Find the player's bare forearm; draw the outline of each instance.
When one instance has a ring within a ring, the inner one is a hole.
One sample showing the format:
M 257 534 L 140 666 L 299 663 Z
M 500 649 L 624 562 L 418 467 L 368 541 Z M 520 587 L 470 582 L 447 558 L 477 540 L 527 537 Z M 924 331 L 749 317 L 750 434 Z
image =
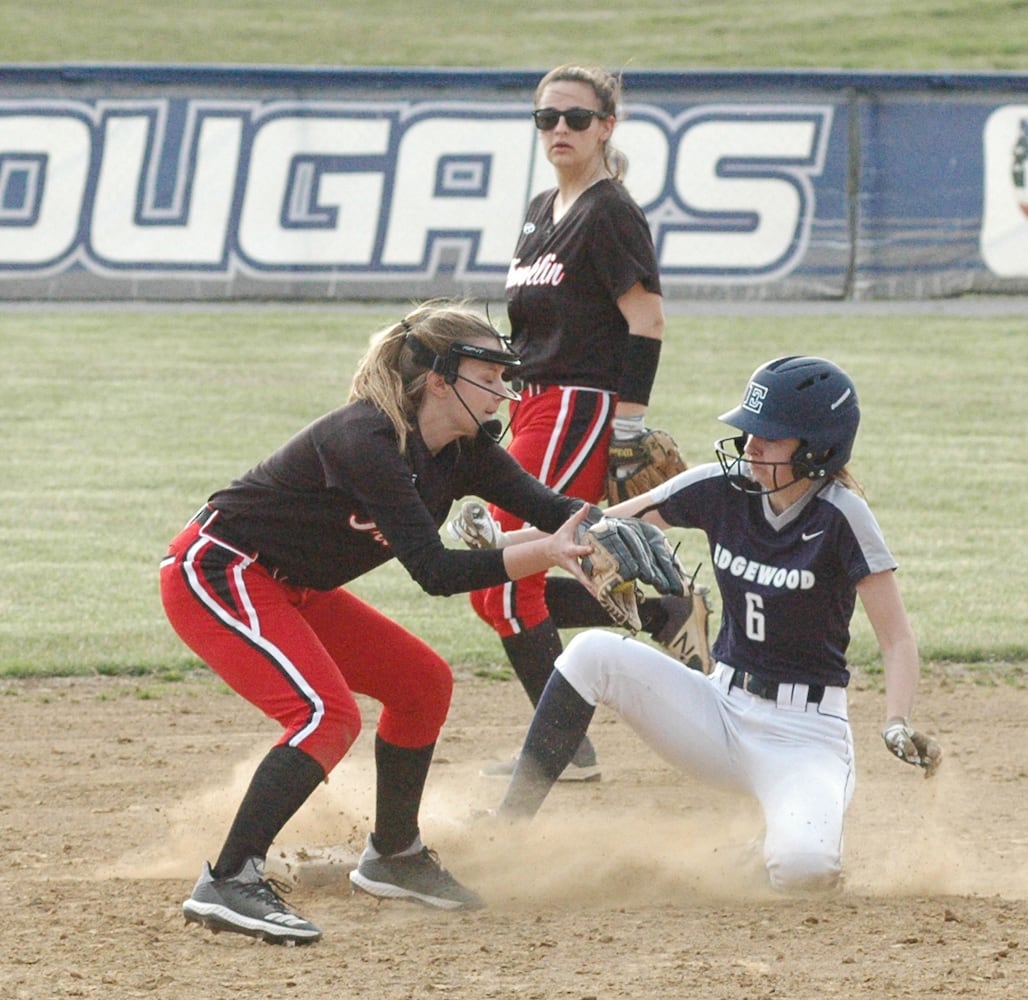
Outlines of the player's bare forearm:
M 883 650 L 883 658 L 886 692 L 885 719 L 904 718 L 909 720 L 912 712 L 919 675 L 919 663 L 916 645 L 911 635 L 909 643 L 902 643 L 887 652 Z
M 504 532 L 498 537 L 496 547 L 506 548 L 540 540 L 549 537 L 545 532 L 533 526 L 527 526 L 520 529 Z M 648 493 L 623 502 L 615 506 L 609 507 L 604 511 L 604 516 L 627 517 L 635 516 L 639 512 L 654 503 Z M 656 511 L 649 511 L 642 519 L 665 531 L 670 527 Z M 586 505 L 581 509 L 588 511 L 590 507 Z
M 654 505 L 654 501 L 650 493 L 646 493 L 607 507 L 605 512 L 607 516 L 620 517 L 630 517 L 639 516 L 639 513 Z M 641 518 L 663 530 L 667 530 L 669 526 L 656 511 L 649 511 Z
M 504 532 L 501 548 L 532 541 L 536 541 L 545 537 L 547 534 L 540 529 L 531 526 L 512 531 Z
M 899 718 L 909 719 L 913 708 L 920 667 L 918 647 L 893 572 L 887 571 L 869 575 L 858 583 L 857 591 L 876 636 L 882 654 L 886 689 L 886 719 Z

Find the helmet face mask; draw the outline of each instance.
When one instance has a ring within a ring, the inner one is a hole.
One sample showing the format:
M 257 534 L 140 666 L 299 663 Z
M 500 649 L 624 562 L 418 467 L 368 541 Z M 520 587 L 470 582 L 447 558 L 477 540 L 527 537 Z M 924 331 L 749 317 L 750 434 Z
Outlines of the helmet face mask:
M 443 375 L 445 382 L 452 387 L 460 400 L 466 406 L 456 387 L 457 380 L 464 381 L 486 391 L 512 402 L 520 402 L 520 380 L 508 377 L 508 373 L 521 365 L 520 357 L 512 350 L 506 340 L 497 334 L 501 346 L 495 349 L 469 343 L 451 343 L 444 358 L 437 358 L 432 370 Z M 503 392 L 489 388 L 460 372 L 460 365 L 463 358 L 469 358 L 489 364 L 498 365 L 505 369 L 505 377 L 511 385 Z
M 515 369 L 521 365 L 521 359 L 514 351 L 508 339 L 503 337 L 498 331 L 493 331 L 497 341 L 496 347 L 486 347 L 478 344 L 454 341 L 449 344 L 445 354 L 441 355 L 436 353 L 411 332 L 407 333 L 406 342 L 418 364 L 442 376 L 447 384 L 452 385 L 460 378 L 459 369 L 461 360 L 466 357 L 485 362 L 499 365 L 506 369 Z
M 840 471 L 849 460 L 859 423 L 859 406 L 855 387 L 851 378 L 835 364 L 822 358 L 803 356 L 788 356 L 771 361 L 757 369 L 750 378 L 739 406 L 721 415 L 720 420 L 742 431 L 742 435 L 722 439 L 714 446 L 723 471 L 735 483 L 740 475 L 748 478 L 743 455 L 746 439 L 751 435 L 773 441 L 796 437 L 800 443 L 790 459 L 794 480 L 826 481 Z M 747 492 L 776 492 L 790 483 L 768 490 L 754 483 L 754 489 L 743 487 Z
M 724 474 L 733 487 L 743 492 L 764 495 L 777 493 L 807 478 L 797 469 L 792 456 L 785 460 L 756 459 L 747 453 L 747 444 L 754 435 L 742 434 L 721 439 L 715 442 L 715 453 Z M 763 485 L 757 473 L 762 470 L 770 470 L 771 485 Z M 792 454 L 802 452 L 802 442 Z
M 466 357 L 492 364 L 497 364 L 506 369 L 516 368 L 521 365 L 520 357 L 511 349 L 508 342 L 497 334 L 499 342 L 496 348 L 489 348 L 474 344 L 454 342 L 450 344 L 444 358 L 436 357 L 432 366 L 433 370 L 443 375 L 446 382 L 452 385 L 460 378 L 459 369 L 461 359 Z
M 506 374 L 522 365 L 521 360 L 507 339 L 494 329 L 490 331 L 496 339 L 496 345 L 487 347 L 476 343 L 453 341 L 449 343 L 445 354 L 437 354 L 420 340 L 408 328 L 406 341 L 416 362 L 423 367 L 443 377 L 446 384 L 451 387 L 460 404 L 471 416 L 477 426 L 497 443 L 507 431 L 501 421 L 493 419 L 482 422 L 474 414 L 457 387 L 457 381 L 463 381 L 510 402 L 521 402 L 520 381 Z M 459 371 L 463 358 L 468 358 L 503 368 L 510 387 L 502 391 L 483 385 Z

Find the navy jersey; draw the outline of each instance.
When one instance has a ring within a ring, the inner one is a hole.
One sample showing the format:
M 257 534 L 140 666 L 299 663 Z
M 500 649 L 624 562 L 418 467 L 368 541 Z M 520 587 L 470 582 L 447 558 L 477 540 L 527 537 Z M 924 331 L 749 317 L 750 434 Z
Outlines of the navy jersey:
M 639 282 L 650 292 L 660 294 L 661 288 L 653 241 L 645 216 L 621 183 L 604 179 L 584 191 L 557 224 L 552 223 L 556 188 L 542 193 L 532 200 L 507 277 L 506 288 L 512 345 L 523 361 L 517 376 L 527 382 L 570 385 L 617 391 L 629 332 L 616 300 Z
M 858 582 L 869 574 L 897 568 L 867 502 L 835 480 L 806 495 L 779 516 L 775 514 L 765 496 L 744 493 L 733 487 L 717 464 L 705 464 L 681 474 L 653 491 L 659 499 L 658 512 L 669 525 L 701 529 L 706 533 L 722 604 L 722 624 L 712 650 L 716 659 L 779 682 L 845 686 L 850 676 L 845 663 Z
M 453 442 L 432 456 L 416 427 L 408 434 L 406 454 L 400 455 L 395 429 L 386 415 L 370 403 L 358 400 L 318 418 L 265 460 L 209 499 L 210 506 L 220 512 L 212 533 L 248 553 L 257 553 L 293 584 L 327 590 L 351 580 L 396 556 L 415 580 L 429 593 L 447 595 L 507 582 L 501 550 L 453 550 L 444 546 L 438 532 L 456 499 L 470 495 L 481 497 L 548 531 L 555 531 L 581 503 L 553 492 L 526 473 L 508 452 L 483 433 Z

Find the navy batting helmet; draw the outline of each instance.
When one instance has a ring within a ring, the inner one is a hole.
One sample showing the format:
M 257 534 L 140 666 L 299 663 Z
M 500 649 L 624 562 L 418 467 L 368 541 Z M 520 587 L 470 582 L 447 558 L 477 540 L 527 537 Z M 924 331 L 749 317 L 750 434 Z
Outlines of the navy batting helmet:
M 797 479 L 824 480 L 841 470 L 849 460 L 859 424 L 860 414 L 855 386 L 851 378 L 835 364 L 822 358 L 806 356 L 788 356 L 773 360 L 759 367 L 750 378 L 739 406 L 721 415 L 720 420 L 749 434 L 769 440 L 797 437 L 801 443 L 792 456 L 792 470 Z

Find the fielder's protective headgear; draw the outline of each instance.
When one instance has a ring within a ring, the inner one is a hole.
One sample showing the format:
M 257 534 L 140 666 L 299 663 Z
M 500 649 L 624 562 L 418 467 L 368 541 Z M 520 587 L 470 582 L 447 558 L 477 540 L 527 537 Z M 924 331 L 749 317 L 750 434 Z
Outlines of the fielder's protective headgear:
M 521 365 L 521 359 L 512 349 L 508 340 L 500 335 L 498 331 L 494 331 L 497 341 L 497 348 L 490 348 L 468 343 L 453 342 L 449 344 L 445 355 L 438 355 L 420 340 L 412 332 L 408 332 L 406 340 L 416 361 L 420 364 L 443 376 L 447 384 L 454 385 L 458 379 L 460 360 L 465 357 L 500 365 L 506 368 L 515 368 Z
M 851 378 L 834 363 L 819 357 L 789 356 L 773 360 L 759 367 L 751 376 L 739 406 L 721 415 L 718 419 L 744 432 L 742 437 L 721 439 L 715 446 L 725 474 L 738 466 L 747 434 L 774 441 L 795 437 L 801 442 L 791 458 L 793 474 L 797 479 L 824 480 L 840 471 L 850 459 L 860 417 L 856 388 Z M 736 455 L 731 456 L 723 448 L 728 441 L 734 443 Z
M 509 371 L 521 366 L 521 359 L 514 351 L 509 341 L 490 325 L 489 330 L 497 342 L 496 347 L 485 347 L 477 344 L 455 341 L 450 342 L 444 355 L 437 354 L 418 338 L 405 319 L 402 323 L 406 333 L 405 340 L 416 363 L 442 376 L 447 384 L 451 386 L 460 403 L 472 417 L 481 430 L 498 443 L 507 431 L 500 420 L 492 419 L 481 423 L 468 406 L 457 387 L 458 380 L 466 381 L 511 402 L 520 402 L 520 382 L 516 379 L 510 379 L 510 388 L 502 392 L 480 385 L 459 372 L 461 358 L 470 358 L 502 366 Z

